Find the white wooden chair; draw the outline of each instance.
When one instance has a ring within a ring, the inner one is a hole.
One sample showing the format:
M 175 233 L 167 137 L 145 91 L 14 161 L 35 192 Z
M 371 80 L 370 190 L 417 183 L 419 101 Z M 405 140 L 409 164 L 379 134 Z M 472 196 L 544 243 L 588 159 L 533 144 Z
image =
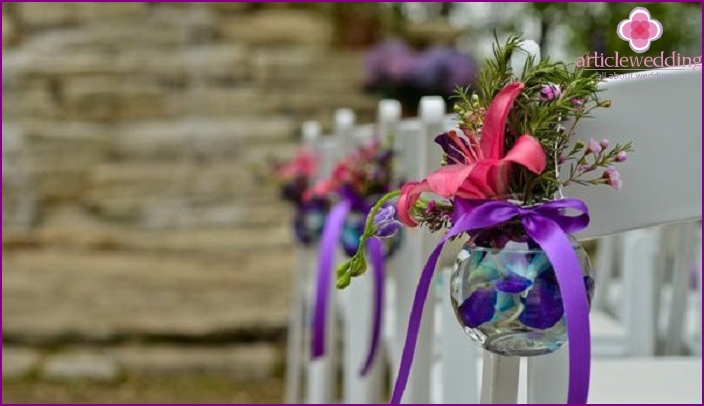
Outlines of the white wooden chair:
M 578 236 L 582 238 L 590 238 L 642 227 L 701 218 L 701 92 L 701 72 L 664 70 L 658 71 L 672 76 L 646 80 L 613 80 L 605 83 L 603 97 L 613 99 L 613 107 L 595 113 L 595 118 L 584 122 L 576 132 L 580 138 L 608 136 L 613 142 L 635 141 L 636 151 L 620 169 L 625 185 L 619 194 L 605 188 L 567 189 L 565 195 L 584 200 L 590 208 L 592 221 L 588 229 Z M 527 394 L 529 403 L 562 403 L 565 399 L 567 378 L 565 350 L 550 356 L 528 358 L 528 387 Z M 507 391 L 514 393 L 518 382 L 517 365 L 504 365 L 502 357 L 485 357 L 484 378 L 490 378 L 482 387 L 483 401 L 516 401 L 502 396 Z M 622 368 L 630 372 L 630 385 L 622 387 L 619 395 L 613 398 L 629 398 L 626 394 L 651 393 L 647 382 L 640 374 L 660 368 L 656 357 L 639 363 L 630 363 L 625 359 L 618 360 Z M 659 243 L 656 232 L 647 232 L 625 249 L 636 249 L 642 252 L 654 252 Z M 689 387 L 686 395 L 673 389 L 668 398 L 672 401 L 701 401 L 701 386 L 695 388 Z M 609 382 L 601 376 L 592 382 L 591 391 L 594 396 L 603 396 Z M 672 389 L 683 378 L 678 374 L 669 375 L 661 374 L 660 379 L 669 381 Z M 641 256 L 638 268 L 643 269 L 653 265 L 653 259 Z M 602 364 L 596 360 L 592 376 L 598 376 Z M 696 364 L 701 370 L 701 357 L 681 362 Z M 643 367 L 643 362 L 649 363 L 649 368 Z M 626 254 L 626 258 L 636 258 Z
M 310 282 L 316 262 L 316 246 L 307 247 L 299 244 L 296 248 L 296 266 L 294 270 L 294 281 L 292 299 L 287 333 L 286 384 L 284 402 L 289 404 L 303 402 L 302 387 L 304 374 L 305 356 L 305 348 L 304 343 L 306 320 L 306 309 L 309 309 L 308 299 L 310 298 Z M 308 121 L 303 123 L 302 130 L 302 146 L 315 151 L 320 139 L 321 132 L 320 125 L 315 121 Z
M 337 335 L 338 322 L 344 311 L 339 297 L 336 293 L 335 280 L 331 277 L 329 288 L 329 308 L 327 312 L 325 339 L 326 354 L 314 360 L 310 360 L 310 352 L 306 356 L 307 361 L 306 403 L 315 404 L 337 402 L 337 371 L 340 358 Z M 353 136 L 355 120 L 355 114 L 350 109 L 339 109 L 335 115 L 335 135 L 319 143 L 317 150 L 321 159 L 319 173 L 321 179 L 329 176 L 335 165 L 354 145 Z M 310 332 L 310 322 L 312 315 L 316 271 L 314 268 L 311 273 L 311 279 L 308 285 L 310 289 L 308 293 L 309 303 L 306 314 L 309 319 L 306 328 L 306 332 Z M 310 335 L 306 341 L 306 349 L 309 349 Z M 317 264 L 317 251 L 315 257 L 315 268 Z

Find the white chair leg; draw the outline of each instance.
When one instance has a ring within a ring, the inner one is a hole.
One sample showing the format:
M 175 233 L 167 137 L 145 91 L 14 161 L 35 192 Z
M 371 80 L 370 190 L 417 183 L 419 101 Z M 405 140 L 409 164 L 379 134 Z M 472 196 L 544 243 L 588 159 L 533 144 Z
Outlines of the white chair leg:
M 672 297 L 668 316 L 667 335 L 665 342 L 664 355 L 680 355 L 683 349 L 683 344 L 684 328 L 688 299 L 690 276 L 690 263 L 693 253 L 694 223 L 683 223 L 675 225 L 675 245 L 673 251 L 673 262 Z
M 527 357 L 527 403 L 532 404 L 554 404 L 565 403 L 567 398 L 567 392 L 569 381 L 569 355 L 566 346 L 554 353 L 539 356 Z
M 702 272 L 702 233 L 701 222 L 697 227 L 695 234 L 695 262 L 696 270 L 695 278 L 696 276 L 697 303 L 695 311 L 696 313 L 695 319 L 696 321 L 695 334 L 690 345 L 690 351 L 695 355 L 701 357 L 702 353 L 702 281 L 703 277 Z
M 614 278 L 614 264 L 617 253 L 617 249 L 616 245 L 619 240 L 618 236 L 614 235 L 601 238 L 597 240 L 598 247 L 595 268 L 595 290 L 594 297 L 592 301 L 592 309 L 597 310 L 607 310 L 609 305 L 608 303 L 609 297 L 609 287 Z
M 520 360 L 520 357 L 507 357 L 491 353 L 487 351 L 483 351 L 483 362 L 482 385 L 480 399 L 480 403 L 485 404 L 517 404 Z
M 380 400 L 383 354 L 377 354 L 376 362 L 366 376 L 361 376 L 360 371 L 365 361 L 372 331 L 373 307 L 373 279 L 371 273 L 357 280 L 342 292 L 342 301 L 344 305 L 344 332 L 343 399 L 344 403 L 358 404 L 363 403 L 376 403 Z
M 657 276 L 659 230 L 650 228 L 628 233 L 624 239 L 623 252 L 623 289 L 622 294 L 624 314 L 624 323 L 627 328 L 628 334 L 626 347 L 629 355 L 638 356 L 649 356 L 655 354 L 658 309 L 656 306 L 659 290 L 655 282 Z
M 432 352 L 434 311 L 434 300 L 428 300 L 425 304 L 413 362 L 406 389 L 403 398 L 404 403 L 425 404 L 430 403 L 430 382 L 432 363 Z
M 440 356 L 441 368 L 441 398 L 443 404 L 459 404 L 476 403 L 478 399 L 478 374 L 477 365 L 479 352 L 478 348 L 463 331 L 457 320 L 451 302 L 449 293 L 452 268 L 444 268 L 439 275 L 441 279 L 441 287 L 439 291 L 441 307 L 441 332 L 440 336 L 441 352 Z
M 325 355 L 314 360 L 310 359 L 310 334 L 307 334 L 306 347 L 306 355 L 309 360 L 306 387 L 306 403 L 310 404 L 333 403 L 336 401 L 337 373 L 336 363 L 337 359 L 337 346 L 336 331 L 338 299 L 335 291 L 334 278 L 329 287 L 330 291 L 330 296 L 329 307 L 327 314 L 326 327 L 326 340 L 325 345 L 326 351 Z M 307 332 L 310 333 L 310 328 L 312 313 L 312 307 L 308 306 L 306 313 L 308 320 L 306 327 Z
M 426 260 L 423 256 L 425 242 L 422 235 L 415 233 L 407 237 L 408 250 L 406 274 L 402 275 L 397 275 L 396 280 L 397 291 L 396 336 L 396 342 L 394 346 L 396 365 L 393 365 L 392 376 L 392 383 L 396 380 L 399 370 L 401 355 L 405 342 L 410 312 L 421 271 L 422 264 Z M 434 308 L 435 304 L 433 293 L 429 292 L 424 308 L 411 370 L 403 398 L 403 403 L 430 403 L 430 383 L 432 360 L 434 316 Z
M 301 388 L 303 369 L 303 357 L 304 351 L 303 342 L 305 322 L 305 294 L 307 293 L 306 284 L 308 280 L 309 270 L 314 266 L 315 262 L 313 261 L 315 253 L 312 249 L 303 247 L 297 247 L 297 264 L 295 272 L 294 288 L 288 327 L 285 402 L 289 404 L 302 402 Z

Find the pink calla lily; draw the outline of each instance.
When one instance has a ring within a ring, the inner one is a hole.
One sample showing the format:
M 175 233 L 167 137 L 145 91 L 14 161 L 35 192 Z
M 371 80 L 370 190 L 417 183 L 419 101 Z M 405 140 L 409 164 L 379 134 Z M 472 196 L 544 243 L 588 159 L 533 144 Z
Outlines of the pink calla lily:
M 405 224 L 411 227 L 417 226 L 419 224 L 410 216 L 410 211 L 420 197 L 423 192 L 431 191 L 426 180 L 419 182 L 406 182 L 401 188 L 400 195 L 397 204 L 397 213 L 400 221 Z
M 546 157 L 541 145 L 533 136 L 525 134 L 518 138 L 511 149 L 504 156 L 504 136 L 507 117 L 514 102 L 524 87 L 522 82 L 514 82 L 505 86 L 495 97 L 486 113 L 479 143 L 457 129 L 442 135 L 441 145 L 448 155 L 449 164 L 428 175 L 426 180 L 405 185 L 401 192 L 398 210 L 401 220 L 408 225 L 417 225 L 408 213 L 423 191 L 431 191 L 446 198 L 460 197 L 465 198 L 491 198 L 508 193 L 510 169 L 509 163 L 520 164 L 532 172 L 537 174 L 543 171 L 546 165 Z

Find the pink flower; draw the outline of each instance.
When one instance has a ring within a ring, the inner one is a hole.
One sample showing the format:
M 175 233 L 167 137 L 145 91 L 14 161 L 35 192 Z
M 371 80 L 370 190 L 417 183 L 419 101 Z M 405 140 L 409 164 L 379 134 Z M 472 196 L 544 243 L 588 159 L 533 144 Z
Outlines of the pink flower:
M 561 90 L 558 84 L 551 83 L 542 86 L 539 94 L 541 102 L 548 102 L 560 98 L 561 94 Z
M 609 147 L 610 141 L 607 139 L 605 138 L 600 141 L 600 143 L 601 147 L 605 149 Z
M 436 138 L 436 142 L 442 146 L 449 164 L 430 174 L 421 182 L 411 182 L 402 187 L 398 205 L 399 218 L 407 225 L 413 226 L 417 223 L 410 217 L 409 213 L 422 192 L 431 191 L 445 198 L 493 198 L 507 193 L 510 170 L 510 163 L 521 164 L 533 173 L 541 173 L 546 167 L 546 156 L 540 144 L 533 136 L 525 134 L 519 137 L 509 152 L 504 155 L 504 145 L 505 127 L 508 114 L 514 102 L 524 87 L 521 82 L 514 82 L 505 86 L 495 97 L 486 113 L 480 141 L 457 130 L 442 134 Z
M 662 36 L 663 28 L 662 24 L 657 20 L 651 18 L 650 13 L 646 8 L 640 7 L 635 7 L 631 12 L 628 19 L 621 21 L 618 25 L 616 30 L 619 37 L 624 40 L 629 42 L 629 45 L 634 52 L 638 53 L 642 53 L 648 50 L 651 42 L 658 39 Z
M 589 152 L 595 154 L 599 153 L 602 149 L 602 145 L 598 143 L 595 139 L 591 138 L 588 143 L 588 147 L 587 148 Z
M 623 162 L 627 160 L 628 156 L 626 152 L 627 151 L 621 151 L 617 154 L 616 161 L 619 162 Z
M 605 171 L 602 176 L 606 180 L 606 184 L 610 185 L 617 191 L 621 189 L 622 185 L 622 181 L 619 173 L 613 166 L 609 166 Z
M 306 149 L 301 148 L 296 153 L 296 157 L 290 163 L 280 166 L 275 170 L 278 176 L 283 179 L 291 179 L 297 177 L 310 177 L 314 175 L 317 169 L 317 159 L 314 153 Z
M 401 187 L 400 194 L 397 204 L 397 213 L 400 221 L 406 225 L 412 227 L 419 225 L 412 217 L 410 212 L 420 197 L 423 192 L 430 191 L 426 180 L 420 182 L 408 182 Z

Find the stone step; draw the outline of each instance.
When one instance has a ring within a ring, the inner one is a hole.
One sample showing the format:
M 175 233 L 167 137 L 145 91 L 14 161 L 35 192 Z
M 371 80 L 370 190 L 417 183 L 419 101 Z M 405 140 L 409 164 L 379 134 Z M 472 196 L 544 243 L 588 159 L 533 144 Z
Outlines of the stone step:
M 229 258 L 125 252 L 35 249 L 3 251 L 3 342 L 50 345 L 75 342 L 100 343 L 135 341 L 231 342 L 260 339 L 280 339 L 284 333 L 288 311 L 294 256 L 293 250 L 281 248 L 240 254 Z
M 41 227 L 27 229 L 4 227 L 3 232 L 3 247 L 7 249 L 27 247 L 50 249 L 65 249 L 85 251 L 133 251 L 139 253 L 145 253 L 184 256 L 197 256 L 223 259 L 230 258 L 239 259 L 241 255 L 257 252 L 264 254 L 268 250 L 290 250 L 293 244 L 293 236 L 288 222 L 283 222 L 264 228 L 231 228 L 150 230 L 103 222 L 74 207 L 55 209 L 43 222 Z
M 64 381 L 91 381 L 116 382 L 123 375 L 176 376 L 199 374 L 210 374 L 226 376 L 231 379 L 245 381 L 270 379 L 275 376 L 282 363 L 282 350 L 275 344 L 263 343 L 233 344 L 214 347 L 194 346 L 182 346 L 167 344 L 143 346 L 129 345 L 124 346 L 82 347 L 72 346 L 55 351 L 50 351 L 36 348 L 2 345 L 2 373 L 4 379 L 19 379 L 33 376 L 41 380 Z

